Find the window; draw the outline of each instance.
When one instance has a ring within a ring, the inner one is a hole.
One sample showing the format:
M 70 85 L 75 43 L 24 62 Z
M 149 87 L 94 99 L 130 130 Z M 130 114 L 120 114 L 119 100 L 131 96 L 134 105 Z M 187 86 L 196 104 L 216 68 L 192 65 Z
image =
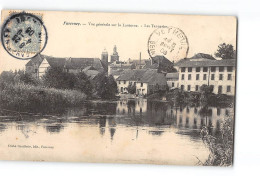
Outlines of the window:
M 38 69 L 35 69 L 35 73 L 39 72 L 38 71 Z
M 230 110 L 226 109 L 225 114 L 227 116 L 229 116 L 229 111 Z
M 143 87 L 143 83 L 141 83 L 141 87 Z
M 184 74 L 182 74 L 182 78 L 180 79 L 184 80 Z
M 174 82 L 172 82 L 172 87 L 174 87 Z
M 233 71 L 233 67 L 232 66 L 228 66 L 227 68 L 227 72 L 232 72 Z
M 223 80 L 223 74 L 219 74 L 219 80 Z
M 184 90 L 184 85 L 181 85 L 181 90 Z
M 124 79 L 124 84 L 126 84 L 126 81 Z
M 196 80 L 199 80 L 199 76 L 201 75 L 197 74 L 196 75 Z
M 196 67 L 196 72 L 200 72 L 200 67 Z
M 181 67 L 181 72 L 185 72 L 186 67 L 185 69 L 185 67 Z
M 230 74 L 228 74 L 228 80 L 232 80 L 232 75 Z
M 199 86 L 197 84 L 195 88 L 196 88 L 196 91 L 199 91 Z
M 215 80 L 215 75 L 213 74 L 211 74 L 211 80 Z
M 203 72 L 208 72 L 208 67 L 203 67 Z
M 121 83 L 119 80 L 119 85 Z
M 219 108 L 217 108 L 217 115 L 219 116 L 221 113 L 221 109 Z
M 203 76 L 203 80 L 206 80 L 207 78 L 207 74 L 204 74 Z
M 192 72 L 192 67 L 188 67 L 188 72 Z
M 222 66 L 219 67 L 219 72 L 223 72 L 224 71 L 224 67 Z
M 216 67 L 211 67 L 211 72 L 215 72 L 216 71 Z
M 188 114 L 190 111 L 190 110 L 187 106 L 186 111 Z
M 191 80 L 191 74 L 188 75 L 188 80 Z
M 189 84 L 187 87 L 188 92 L 189 90 L 190 92 L 191 87 Z
M 218 86 L 218 94 L 222 94 L 222 86 Z
M 121 87 L 121 92 L 123 92 L 123 87 Z
M 230 92 L 231 92 L 231 86 L 227 86 L 227 93 Z
M 197 108 L 194 108 L 194 112 L 196 115 L 198 111 Z

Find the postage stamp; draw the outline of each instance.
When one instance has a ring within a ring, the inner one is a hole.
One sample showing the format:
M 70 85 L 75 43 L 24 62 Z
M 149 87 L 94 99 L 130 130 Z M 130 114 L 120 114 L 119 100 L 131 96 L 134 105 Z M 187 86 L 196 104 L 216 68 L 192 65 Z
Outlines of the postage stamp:
M 149 37 L 148 42 L 148 52 L 151 58 L 152 58 L 158 55 L 162 55 L 166 57 L 169 61 L 174 62 L 172 61 L 176 62 L 186 57 L 188 53 L 189 47 L 188 39 L 187 37 L 181 29 L 174 27 L 168 27 L 166 28 L 158 28 L 155 30 L 153 32 Z
M 44 25 L 42 20 L 37 16 L 33 14 L 29 13 L 21 12 L 23 13 L 19 13 L 11 14 L 10 16 L 5 22 L 2 28 L 1 38 L 2 44 L 5 50 L 12 56 L 18 59 L 20 59 L 24 60 L 29 59 L 35 56 L 41 52 L 45 47 L 47 42 L 47 31 Z

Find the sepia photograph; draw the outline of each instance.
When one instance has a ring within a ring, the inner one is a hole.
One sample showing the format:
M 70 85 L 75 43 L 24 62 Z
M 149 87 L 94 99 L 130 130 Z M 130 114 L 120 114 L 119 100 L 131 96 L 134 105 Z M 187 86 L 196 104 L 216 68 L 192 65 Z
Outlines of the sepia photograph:
M 2 10 L 1 21 L 0 72 L 0 160 L 63 162 L 118 163 L 173 165 L 208 166 L 228 167 L 233 166 L 237 59 L 237 17 L 233 16 L 182 15 L 166 14 L 79 12 L 17 10 Z

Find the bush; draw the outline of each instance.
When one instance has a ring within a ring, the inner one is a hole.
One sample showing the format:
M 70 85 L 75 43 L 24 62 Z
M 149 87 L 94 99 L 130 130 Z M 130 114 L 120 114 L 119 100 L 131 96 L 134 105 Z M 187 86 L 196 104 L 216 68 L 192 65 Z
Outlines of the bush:
M 129 86 L 127 88 L 128 93 L 133 94 L 137 93 L 136 92 L 136 84 L 129 84 Z
M 100 73 L 102 74 L 97 75 L 95 79 L 96 91 L 97 94 L 100 98 L 105 99 L 112 99 L 116 97 L 116 93 L 118 93 L 117 86 L 117 84 L 112 75 L 108 76 L 107 77 L 104 73 Z
M 231 166 L 233 162 L 233 138 L 234 140 L 233 131 L 233 117 L 227 117 L 221 125 L 221 135 L 217 137 L 215 137 L 209 134 L 209 130 L 208 127 L 204 126 L 201 131 L 201 137 L 204 143 L 209 149 L 210 153 L 207 160 L 204 162 L 199 161 L 199 164 L 207 166 Z
M 93 93 L 93 89 L 94 87 L 90 79 L 90 77 L 85 74 L 86 73 L 81 72 L 77 74 L 76 75 L 76 80 L 74 84 L 74 88 L 77 90 L 78 90 L 84 93 L 89 97 L 91 97 Z
M 54 67 L 50 68 L 42 78 L 44 83 L 44 85 L 54 88 L 61 89 L 73 89 L 76 81 L 77 80 L 76 76 L 72 73 L 70 73 L 64 72 L 62 68 L 56 67 L 57 68 Z
M 38 86 L 29 85 L 23 84 L 8 84 L 5 88 L 0 90 L 0 97 L 1 105 L 2 107 L 6 107 L 9 109 L 14 109 L 19 111 L 22 110 L 31 110 L 47 108 L 51 108 L 71 106 L 82 104 L 86 98 L 86 95 L 78 91 L 74 90 L 62 90 L 51 88 L 46 88 Z

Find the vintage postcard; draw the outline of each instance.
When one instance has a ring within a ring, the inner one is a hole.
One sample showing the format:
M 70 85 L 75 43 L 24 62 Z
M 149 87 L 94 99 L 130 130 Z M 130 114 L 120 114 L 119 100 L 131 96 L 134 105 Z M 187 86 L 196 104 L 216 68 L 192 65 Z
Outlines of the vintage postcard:
M 237 19 L 232 16 L 214 16 L 154 14 L 115 13 L 2 10 L 1 17 L 0 76 L 0 160 L 52 161 L 67 162 L 135 163 L 154 164 L 220 166 L 229 166 L 233 165 L 234 141 L 234 117 L 236 81 L 236 53 Z

